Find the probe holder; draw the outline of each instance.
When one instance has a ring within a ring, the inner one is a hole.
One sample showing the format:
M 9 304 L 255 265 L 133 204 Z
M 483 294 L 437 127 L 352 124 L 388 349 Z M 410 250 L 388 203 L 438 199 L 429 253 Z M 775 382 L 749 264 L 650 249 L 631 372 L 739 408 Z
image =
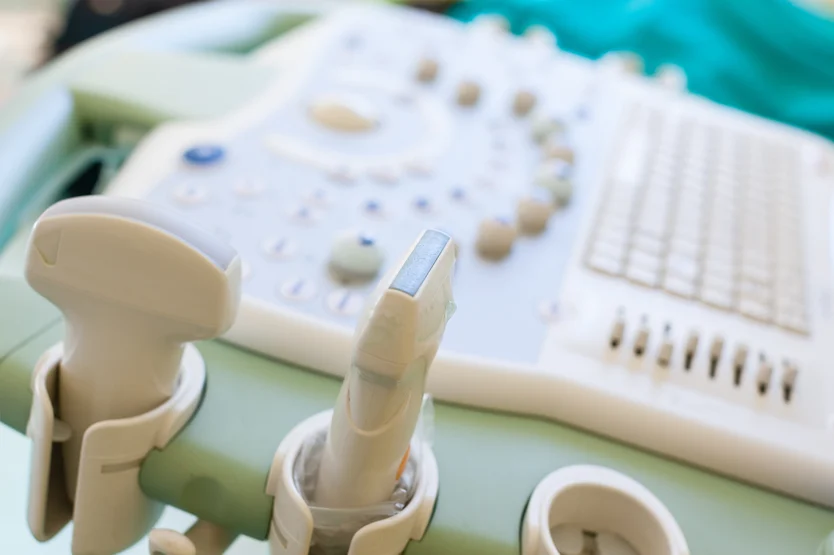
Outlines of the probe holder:
M 185 347 L 176 391 L 168 401 L 151 411 L 136 417 L 99 422 L 88 429 L 84 436 L 74 505 L 67 495 L 61 443 L 69 437 L 70 430 L 60 419 L 60 399 L 56 399 L 63 348 L 58 344 L 43 354 L 37 363 L 32 376 L 33 402 L 26 433 L 33 441 L 30 471 L 28 523 L 33 536 L 41 542 L 48 541 L 73 520 L 72 553 L 88 555 L 110 555 L 130 547 L 148 533 L 163 511 L 165 505 L 148 497 L 140 489 L 139 474 L 142 463 L 150 451 L 164 448 L 189 420 L 196 410 L 202 394 L 206 378 L 204 361 L 197 348 L 190 344 Z
M 592 530 L 617 534 L 632 545 L 637 553 L 656 555 L 689 555 L 690 551 L 683 533 L 674 517 L 660 500 L 645 487 L 629 477 L 608 468 L 589 465 L 577 465 L 562 468 L 546 476 L 534 490 L 525 514 L 522 531 L 522 555 L 559 555 L 552 536 L 552 528 L 560 524 L 570 524 Z
M 314 531 L 314 519 L 311 509 L 298 489 L 294 476 L 294 465 L 309 438 L 328 429 L 333 411 L 329 410 L 317 414 L 300 423 L 282 441 L 275 454 L 267 483 L 266 492 L 274 497 L 273 510 L 269 533 L 270 554 L 275 555 L 306 555 L 310 553 Z M 355 533 L 346 552 L 349 555 L 396 555 L 404 551 L 409 541 L 421 539 L 426 531 L 436 502 L 439 483 L 437 463 L 428 440 L 422 437 L 421 454 L 418 462 L 417 481 L 412 497 L 401 511 L 395 515 L 367 524 Z

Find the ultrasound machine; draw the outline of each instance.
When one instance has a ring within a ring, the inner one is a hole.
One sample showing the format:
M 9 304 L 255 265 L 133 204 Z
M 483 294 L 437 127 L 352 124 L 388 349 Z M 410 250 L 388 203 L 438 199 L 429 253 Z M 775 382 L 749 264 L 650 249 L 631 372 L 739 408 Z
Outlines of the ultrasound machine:
M 104 34 L 66 53 L 37 74 L 0 112 L 0 231 L 5 244 L 0 266 L 0 421 L 27 437 L 26 494 L 0 513 L 0 551 L 46 553 L 60 531 L 74 554 L 148 553 L 284 553 L 550 555 L 816 555 L 834 528 L 834 375 L 827 369 L 834 353 L 834 270 L 831 245 L 834 144 L 818 136 L 689 94 L 684 73 L 672 65 L 642 76 L 624 54 L 592 61 L 560 50 L 558 37 L 536 25 L 516 36 L 491 16 L 464 23 L 433 13 L 378 3 L 263 2 L 243 0 L 184 7 Z M 333 417 L 365 326 L 382 326 L 373 340 L 383 351 L 413 324 L 416 344 L 426 340 L 428 321 L 442 314 L 447 324 L 425 379 L 425 394 L 410 399 L 417 430 L 396 477 L 407 497 L 393 511 L 363 521 L 337 551 L 327 551 L 326 527 L 361 510 L 316 506 L 304 491 L 306 449 Z M 407 316 L 381 310 L 380 283 L 415 301 Z M 428 283 L 450 256 L 453 305 Z M 166 529 L 159 516 L 173 509 L 198 519 L 191 531 Z M 67 186 L 86 176 L 98 184 L 91 197 L 77 197 Z M 44 543 L 24 551 L 15 539 L 24 535 Z M 21 456 L 0 442 L 1 458 Z

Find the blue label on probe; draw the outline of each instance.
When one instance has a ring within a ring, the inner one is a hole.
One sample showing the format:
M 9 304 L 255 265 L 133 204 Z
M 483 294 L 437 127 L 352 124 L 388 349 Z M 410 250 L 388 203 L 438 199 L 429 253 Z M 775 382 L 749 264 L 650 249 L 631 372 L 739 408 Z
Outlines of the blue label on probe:
M 423 283 L 450 239 L 446 234 L 432 230 L 428 230 L 423 235 L 421 239 L 404 264 L 394 279 L 389 289 L 398 290 L 414 298 Z

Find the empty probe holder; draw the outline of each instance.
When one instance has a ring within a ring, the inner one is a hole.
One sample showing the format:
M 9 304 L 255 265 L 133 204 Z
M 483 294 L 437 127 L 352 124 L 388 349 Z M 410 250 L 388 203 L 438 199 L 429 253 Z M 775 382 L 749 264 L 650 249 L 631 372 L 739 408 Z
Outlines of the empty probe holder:
M 636 553 L 647 555 L 691 555 L 685 537 L 675 518 L 662 502 L 648 489 L 628 476 L 604 467 L 588 465 L 577 465 L 562 468 L 546 476 L 538 485 L 531 496 L 524 518 L 522 532 L 522 555 L 560 555 L 553 538 L 552 531 L 556 526 L 567 524 L 583 529 L 616 534 L 631 545 Z
M 333 411 L 329 410 L 317 414 L 301 422 L 283 440 L 276 451 L 270 471 L 266 490 L 274 499 L 269 534 L 270 555 L 306 555 L 310 554 L 315 529 L 313 513 L 297 486 L 294 474 L 294 467 L 307 441 L 327 431 Z M 410 540 L 420 540 L 426 531 L 436 502 L 439 484 L 437 463 L 429 442 L 421 438 L 422 443 L 416 469 L 416 484 L 411 498 L 401 511 L 392 516 L 375 521 L 360 528 L 354 535 L 344 552 L 350 555 L 396 555 L 404 551 Z
M 188 421 L 197 409 L 206 380 L 204 360 L 194 345 L 187 345 L 184 351 L 176 390 L 168 401 L 151 411 L 136 417 L 100 422 L 90 427 L 84 435 L 74 504 L 67 496 L 61 443 L 69 437 L 70 430 L 60 419 L 60 401 L 57 397 L 62 355 L 62 343 L 42 354 L 32 374 L 33 401 L 26 433 L 34 441 L 30 469 L 28 517 L 29 528 L 36 539 L 43 542 L 50 540 L 73 520 L 72 553 L 87 555 L 110 555 L 122 551 L 139 541 L 148 533 L 163 511 L 165 505 L 146 496 L 140 488 L 139 473 L 145 457 L 154 449 L 163 449 Z

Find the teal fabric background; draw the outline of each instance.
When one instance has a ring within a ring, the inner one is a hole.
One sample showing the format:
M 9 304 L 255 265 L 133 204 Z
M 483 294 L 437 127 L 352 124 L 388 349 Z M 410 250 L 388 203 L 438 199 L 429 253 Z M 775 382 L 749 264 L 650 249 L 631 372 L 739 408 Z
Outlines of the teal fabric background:
M 662 63 L 675 63 L 686 71 L 692 92 L 725 104 L 813 131 L 834 140 L 834 20 L 798 6 L 787 0 L 469 0 L 452 7 L 449 14 L 466 22 L 481 14 L 500 14 L 507 18 L 516 34 L 533 24 L 545 25 L 556 34 L 563 49 L 595 59 L 609 51 L 633 51 L 643 58 L 648 74 Z

